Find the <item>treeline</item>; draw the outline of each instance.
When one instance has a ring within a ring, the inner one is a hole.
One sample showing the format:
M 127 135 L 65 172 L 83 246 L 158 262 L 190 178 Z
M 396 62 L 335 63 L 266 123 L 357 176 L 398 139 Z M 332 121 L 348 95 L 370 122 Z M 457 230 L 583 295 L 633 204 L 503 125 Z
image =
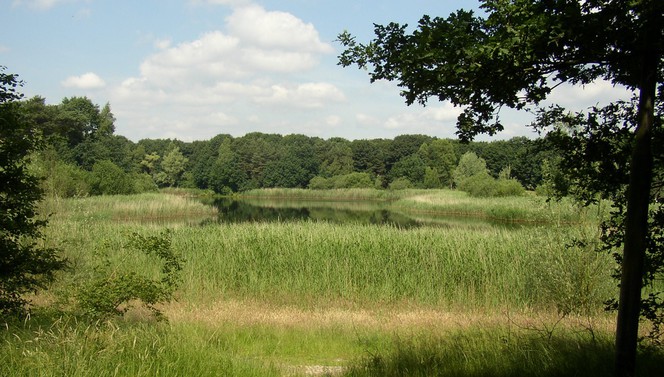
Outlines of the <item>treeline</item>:
M 354 187 L 403 188 L 439 188 L 463 185 L 462 166 L 458 166 L 464 155 L 473 155 L 479 159 L 481 178 L 485 184 L 491 180 L 510 179 L 529 191 L 540 185 L 556 158 L 555 152 L 549 149 L 545 139 L 532 140 L 524 137 L 488 142 L 472 142 L 465 144 L 449 139 L 443 139 L 422 135 L 401 135 L 393 139 L 349 140 L 338 138 L 325 139 L 300 135 L 267 134 L 255 132 L 239 137 L 221 134 L 209 140 L 188 142 L 168 139 L 144 139 L 136 143 L 115 133 L 114 118 L 108 103 L 101 108 L 85 97 L 64 98 L 58 105 L 48 105 L 42 97 L 36 97 L 20 102 L 24 119 L 41 132 L 45 147 L 34 160 L 34 169 L 43 177 L 47 193 L 63 197 L 104 194 L 127 194 L 155 190 L 161 187 L 179 187 L 205 189 L 224 194 L 271 187 L 320 189 Z

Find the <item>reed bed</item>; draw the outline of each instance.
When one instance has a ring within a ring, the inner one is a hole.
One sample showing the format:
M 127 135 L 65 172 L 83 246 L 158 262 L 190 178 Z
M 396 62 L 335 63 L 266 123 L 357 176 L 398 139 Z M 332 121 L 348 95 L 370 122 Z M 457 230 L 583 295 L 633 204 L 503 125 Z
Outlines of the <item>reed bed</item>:
M 268 200 L 275 199 L 289 201 L 301 200 L 322 201 L 376 201 L 384 203 L 385 208 L 411 213 L 423 213 L 438 214 L 495 220 L 504 222 L 554 224 L 575 224 L 586 221 L 597 223 L 608 211 L 608 203 L 587 207 L 582 206 L 567 197 L 558 201 L 532 195 L 497 198 L 482 198 L 470 197 L 466 192 L 445 189 L 435 190 L 395 190 L 357 189 L 322 190 L 287 189 L 263 189 L 250 191 L 240 196 L 243 198 Z
M 196 198 L 183 195 L 156 193 L 144 193 L 136 195 L 101 196 L 72 199 L 50 198 L 42 203 L 41 213 L 57 215 L 75 222 L 86 222 L 110 220 L 133 222 L 183 222 L 197 222 L 203 219 L 215 217 L 217 213 L 216 209 L 203 203 Z
M 130 233 L 155 235 L 169 229 L 174 249 L 186 259 L 176 302 L 163 307 L 170 323 L 155 323 L 143 315 L 102 323 L 83 322 L 64 311 L 0 327 L 0 374 L 8 376 L 30 375 L 49 376 L 143 376 L 154 375 L 305 376 L 314 371 L 351 376 L 428 375 L 520 375 L 538 369 L 541 376 L 563 375 L 576 367 L 587 371 L 596 365 L 600 376 L 608 363 L 611 331 L 601 302 L 616 295 L 615 281 L 610 277 L 614 259 L 592 249 L 597 240 L 597 226 L 590 217 L 573 226 L 558 224 L 510 227 L 484 225 L 401 229 L 397 227 L 308 221 L 219 224 L 214 222 L 178 223 L 124 221 L 124 216 L 154 213 L 155 217 L 181 213 L 215 215 L 214 210 L 186 197 L 163 194 L 149 194 L 132 197 L 104 197 L 47 201 L 42 208 L 53 215 L 45 232 L 47 243 L 63 250 L 74 268 L 60 276 L 47 299 L 65 306 L 73 288 L 86 278 L 103 257 L 120 270 L 158 276 L 158 265 L 124 246 Z M 427 203 L 457 194 L 438 193 L 433 197 L 409 201 L 411 207 L 444 205 Z M 548 332 L 562 316 L 580 323 Z M 664 359 L 661 352 L 640 357 L 653 357 L 651 365 L 659 366 Z M 587 241 L 588 247 L 568 247 L 578 238 Z M 410 191 L 411 199 L 424 194 Z
M 492 227 L 465 227 L 400 229 L 396 227 L 307 221 L 308 222 L 216 224 L 172 227 L 173 246 L 186 260 L 180 296 L 188 301 L 203 302 L 233 298 L 263 300 L 292 304 L 313 305 L 336 303 L 370 306 L 377 303 L 389 304 L 408 303 L 415 305 L 488 310 L 512 307 L 526 309 L 545 309 L 574 304 L 569 297 L 578 298 L 586 309 L 600 310 L 602 301 L 614 295 L 615 283 L 610 276 L 613 261 L 609 255 L 598 254 L 592 250 L 566 247 L 573 239 L 596 240 L 597 235 L 594 226 L 556 227 L 535 226 L 518 228 Z M 54 245 L 63 245 L 79 274 L 84 274 L 102 253 L 124 268 L 134 269 L 139 273 L 152 273 L 156 270 L 149 262 L 121 248 L 129 233 L 155 234 L 168 227 L 162 225 L 105 221 L 81 221 L 77 211 L 71 211 L 68 216 L 53 216 L 47 235 Z
M 268 189 L 259 189 L 247 191 L 240 194 L 239 197 L 244 198 L 265 198 L 280 199 L 303 200 L 351 201 L 385 201 L 398 199 L 406 195 L 412 194 L 413 190 L 398 191 L 356 188 L 352 189 L 337 189 L 321 190 L 299 189 L 270 188 Z

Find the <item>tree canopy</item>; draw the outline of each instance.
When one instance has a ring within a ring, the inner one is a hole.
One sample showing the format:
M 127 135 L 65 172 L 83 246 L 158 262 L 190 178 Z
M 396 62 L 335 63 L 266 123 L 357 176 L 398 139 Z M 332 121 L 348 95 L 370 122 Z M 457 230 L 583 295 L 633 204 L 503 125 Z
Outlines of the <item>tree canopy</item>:
M 550 127 L 554 124 L 569 124 L 569 119 L 576 119 L 571 137 L 584 145 L 588 163 L 598 160 L 596 147 L 603 145 L 609 149 L 604 152 L 619 154 L 620 146 L 627 146 L 627 182 L 617 182 L 605 188 L 612 193 L 625 192 L 620 219 L 615 222 L 622 231 L 611 246 L 623 245 L 622 266 L 616 344 L 616 370 L 618 375 L 634 374 L 639 315 L 648 303 L 640 301 L 646 255 L 653 255 L 661 243 L 652 243 L 649 231 L 649 205 L 657 200 L 651 194 L 653 170 L 653 136 L 661 132 L 661 111 L 655 111 L 664 94 L 662 83 L 664 31 L 664 3 L 660 0 L 544 0 L 482 0 L 480 8 L 486 15 L 477 15 L 472 11 L 460 10 L 445 18 L 424 16 L 411 34 L 407 25 L 375 25 L 375 40 L 361 44 L 347 31 L 338 36 L 345 49 L 338 59 L 342 66 L 356 65 L 367 70 L 371 81 L 384 80 L 397 81 L 407 104 L 419 103 L 425 105 L 430 98 L 448 101 L 464 108 L 457 121 L 457 133 L 462 140 L 469 140 L 480 133 L 494 134 L 503 129 L 499 115 L 501 107 L 534 110 L 560 83 L 587 84 L 601 79 L 631 89 L 639 100 L 628 100 L 603 109 L 590 109 L 587 116 L 571 116 L 560 108 L 540 109 L 536 126 Z M 595 194 L 607 193 L 595 190 L 591 181 L 579 182 Z M 616 133 L 615 124 L 621 124 L 621 132 Z M 603 122 L 608 114 L 614 121 Z
M 27 301 L 23 298 L 24 294 L 45 287 L 52 279 L 55 271 L 64 268 L 66 262 L 59 257 L 56 250 L 38 245 L 37 239 L 41 237 L 41 230 L 46 221 L 37 219 L 36 203 L 41 199 L 43 194 L 40 188 L 38 179 L 31 174 L 28 169 L 29 156 L 39 147 L 39 138 L 37 132 L 22 118 L 17 101 L 21 98 L 18 88 L 21 84 L 16 75 L 4 73 L 5 68 L 0 66 L 0 314 L 22 311 Z

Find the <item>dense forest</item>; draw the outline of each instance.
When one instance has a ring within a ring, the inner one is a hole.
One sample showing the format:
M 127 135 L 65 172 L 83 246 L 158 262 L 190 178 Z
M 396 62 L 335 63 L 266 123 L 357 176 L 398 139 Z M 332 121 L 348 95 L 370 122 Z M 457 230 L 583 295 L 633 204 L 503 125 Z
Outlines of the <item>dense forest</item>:
M 209 140 L 188 142 L 168 139 L 146 139 L 135 142 L 115 133 L 114 118 L 109 103 L 101 107 L 85 97 L 64 98 L 59 104 L 49 105 L 39 96 L 20 102 L 25 120 L 42 132 L 45 147 L 34 160 L 33 169 L 44 178 L 46 193 L 63 197 L 108 194 L 128 194 L 154 190 L 161 187 L 196 188 L 226 194 L 260 188 L 309 188 L 314 189 L 368 187 L 399 189 L 403 188 L 484 187 L 484 192 L 477 194 L 488 196 L 515 193 L 544 187 L 554 174 L 557 156 L 544 138 L 534 140 L 523 137 L 487 142 L 462 143 L 456 140 L 438 138 L 422 135 L 401 135 L 393 139 L 349 140 L 341 138 L 324 139 L 295 134 L 289 135 L 250 133 L 238 138 L 222 133 Z M 464 179 L 473 176 L 473 185 L 464 184 Z

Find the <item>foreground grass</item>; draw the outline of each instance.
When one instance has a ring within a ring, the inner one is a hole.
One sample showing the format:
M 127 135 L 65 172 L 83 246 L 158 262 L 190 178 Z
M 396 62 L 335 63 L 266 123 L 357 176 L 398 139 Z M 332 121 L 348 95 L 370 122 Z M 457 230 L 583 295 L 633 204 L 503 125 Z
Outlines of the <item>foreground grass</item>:
M 0 376 L 192 376 L 275 376 L 333 372 L 353 376 L 428 376 L 605 375 L 612 364 L 612 318 L 602 313 L 602 300 L 615 295 L 615 283 L 610 277 L 612 258 L 585 248 L 565 248 L 575 237 L 596 243 L 596 230 L 590 222 L 570 226 L 421 228 L 406 230 L 385 226 L 328 224 L 319 222 L 226 224 L 201 223 L 128 221 L 130 216 L 164 217 L 182 212 L 209 217 L 209 210 L 186 198 L 152 194 L 133 197 L 108 197 L 48 202 L 44 206 L 53 214 L 46 235 L 49 242 L 65 251 L 75 269 L 61 277 L 49 295 L 36 298 L 60 310 L 53 312 L 36 311 L 29 320 L 10 322 L 0 328 Z M 178 301 L 161 307 L 169 323 L 155 323 L 140 310 L 110 322 L 94 323 L 77 316 L 70 303 L 76 289 L 103 255 L 120 270 L 156 276 L 158 269 L 149 259 L 124 247 L 128 233 L 157 234 L 170 228 L 174 248 L 186 259 Z M 664 360 L 662 353 L 641 352 L 641 375 L 655 375 Z

